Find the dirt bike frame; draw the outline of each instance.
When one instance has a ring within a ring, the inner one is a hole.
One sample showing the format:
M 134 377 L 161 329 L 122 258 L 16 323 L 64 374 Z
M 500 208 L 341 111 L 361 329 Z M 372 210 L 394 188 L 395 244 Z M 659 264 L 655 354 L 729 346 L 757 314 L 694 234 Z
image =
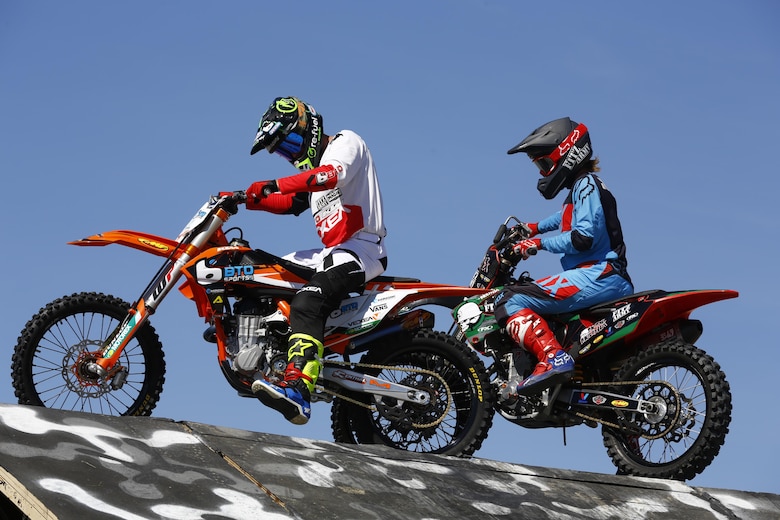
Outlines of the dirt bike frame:
M 183 276 L 185 280 L 179 288 L 180 292 L 195 303 L 199 315 L 215 327 L 219 362 L 230 383 L 240 391 L 248 391 L 248 383 L 233 377 L 225 367 L 228 362 L 227 335 L 219 318 L 224 315 L 227 296 L 224 290 L 211 290 L 215 282 L 238 284 L 251 288 L 273 288 L 291 295 L 306 283 L 305 268 L 296 271 L 294 266 L 278 257 L 246 246 L 242 241 L 230 243 L 221 227 L 238 211 L 237 204 L 246 200 L 243 191 L 211 197 L 190 220 L 175 240 L 151 234 L 128 230 L 113 230 L 68 243 L 77 246 L 101 246 L 117 244 L 165 258 L 165 262 L 122 321 L 96 353 L 96 361 L 86 368 L 102 378 L 111 379 L 120 368 L 117 364 L 123 350 Z M 362 294 L 344 300 L 336 316 L 329 317 L 325 346 L 329 352 L 345 355 L 360 351 L 360 347 L 384 335 L 433 326 L 433 314 L 417 307 L 428 304 L 441 305 L 451 309 L 466 297 L 485 292 L 480 289 L 422 282 L 411 278 L 381 276 L 367 283 Z M 414 402 L 422 402 L 423 394 L 405 386 L 372 378 L 345 368 L 326 367 L 321 377 L 353 390 L 366 391 Z M 230 265 L 227 258 L 251 252 L 258 253 L 267 260 L 254 265 Z

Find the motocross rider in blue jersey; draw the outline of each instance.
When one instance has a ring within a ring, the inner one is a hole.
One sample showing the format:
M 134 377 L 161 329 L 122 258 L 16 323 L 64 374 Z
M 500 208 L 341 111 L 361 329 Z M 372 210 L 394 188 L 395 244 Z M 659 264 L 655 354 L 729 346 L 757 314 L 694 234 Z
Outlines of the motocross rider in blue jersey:
M 542 278 L 531 283 L 514 285 L 506 288 L 496 299 L 496 316 L 514 341 L 537 357 L 538 362 L 533 373 L 518 385 L 517 392 L 522 395 L 532 394 L 570 379 L 574 369 L 574 360 L 560 345 L 541 314 L 556 314 L 578 310 L 634 293 L 627 270 L 626 249 L 618 216 L 615 198 L 595 173 L 600 171 L 597 158 L 593 159 L 589 134 L 585 125 L 576 123 L 567 117 L 552 121 L 538 128 L 507 153 L 526 153 L 539 169 L 543 178 L 539 180 L 537 188 L 546 199 L 553 199 L 564 187 L 569 189 L 561 210 L 537 223 L 530 223 L 531 236 L 514 245 L 513 251 L 524 259 L 538 250 L 561 254 L 562 273 Z M 536 235 L 559 230 L 558 235 L 540 238 Z

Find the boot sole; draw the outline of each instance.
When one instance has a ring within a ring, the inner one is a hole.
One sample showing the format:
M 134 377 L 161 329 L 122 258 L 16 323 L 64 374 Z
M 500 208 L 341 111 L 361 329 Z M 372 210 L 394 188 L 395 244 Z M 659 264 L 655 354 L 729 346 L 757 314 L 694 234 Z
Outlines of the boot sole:
M 252 386 L 252 392 L 264 405 L 279 412 L 290 422 L 297 425 L 303 425 L 307 423 L 309 419 L 303 414 L 300 406 L 290 401 L 283 396 L 272 389 L 255 381 Z

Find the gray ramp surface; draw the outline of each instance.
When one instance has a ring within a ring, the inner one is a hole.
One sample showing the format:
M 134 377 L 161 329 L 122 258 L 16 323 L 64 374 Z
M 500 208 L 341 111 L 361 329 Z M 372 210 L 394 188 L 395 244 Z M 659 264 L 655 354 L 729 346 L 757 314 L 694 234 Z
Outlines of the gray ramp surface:
M 5 502 L 0 518 L 63 519 L 204 519 L 301 519 L 305 520 L 470 519 L 735 519 L 780 520 L 780 495 L 694 487 L 679 482 L 523 466 L 475 458 L 465 459 L 403 452 L 380 446 L 355 446 L 146 417 L 113 417 L 0 403 L 0 486 Z

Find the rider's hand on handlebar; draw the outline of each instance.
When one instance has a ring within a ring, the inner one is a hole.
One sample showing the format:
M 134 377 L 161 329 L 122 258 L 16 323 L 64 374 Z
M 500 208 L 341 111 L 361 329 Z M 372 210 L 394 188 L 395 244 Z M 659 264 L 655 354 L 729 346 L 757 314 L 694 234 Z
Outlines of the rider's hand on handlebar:
M 253 183 L 246 191 L 247 197 L 251 200 L 256 203 L 260 200 L 267 197 L 271 194 L 279 191 L 278 185 L 276 180 L 268 180 L 266 181 L 261 181 Z
M 246 193 L 240 190 L 239 191 L 229 192 L 219 192 L 219 197 L 224 197 L 226 198 L 223 203 L 223 208 L 225 208 L 230 214 L 235 215 L 238 211 L 238 204 L 242 204 L 246 202 Z
M 512 248 L 513 253 L 525 259 L 532 255 L 535 255 L 540 248 L 541 250 L 541 240 L 537 238 L 532 239 L 526 239 L 519 242 L 513 245 Z
M 531 238 L 539 234 L 538 227 L 538 223 L 526 223 L 527 228 L 530 230 L 530 235 L 529 233 L 528 238 Z

